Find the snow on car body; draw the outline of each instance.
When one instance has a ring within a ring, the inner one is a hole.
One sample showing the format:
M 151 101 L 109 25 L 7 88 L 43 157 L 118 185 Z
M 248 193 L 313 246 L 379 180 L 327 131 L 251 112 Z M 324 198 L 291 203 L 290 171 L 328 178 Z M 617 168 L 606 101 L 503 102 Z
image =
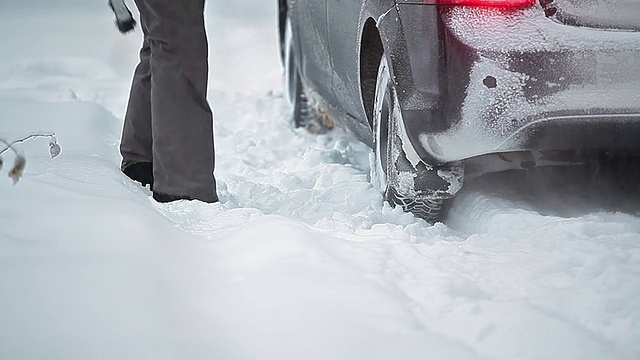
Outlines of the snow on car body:
M 374 181 L 382 186 L 388 200 L 429 220 L 438 219 L 442 201 L 456 195 L 466 175 L 509 168 L 559 164 L 583 155 L 604 152 L 630 154 L 640 151 L 640 55 L 640 1 L 579 0 L 327 0 L 280 1 L 282 46 L 290 98 L 294 104 L 296 124 L 303 125 L 319 112 L 375 148 Z

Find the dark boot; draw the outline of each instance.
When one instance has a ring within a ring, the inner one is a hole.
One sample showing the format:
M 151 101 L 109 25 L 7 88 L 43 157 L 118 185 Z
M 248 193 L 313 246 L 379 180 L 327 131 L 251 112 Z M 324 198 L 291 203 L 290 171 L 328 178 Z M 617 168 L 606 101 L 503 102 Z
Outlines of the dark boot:
M 180 200 L 196 200 L 186 195 L 172 195 L 161 193 L 154 191 L 153 193 L 153 197 L 157 202 L 162 203 L 167 203 Z M 205 201 L 209 203 L 213 203 L 218 202 L 217 196 L 213 201 Z
M 148 162 L 136 162 L 123 167 L 122 172 L 130 178 L 135 181 L 140 182 L 143 186 L 150 185 L 151 190 L 153 190 L 153 185 L 154 181 L 153 174 L 153 168 L 152 163 Z
M 162 203 L 166 203 L 181 200 L 193 200 L 193 199 L 187 196 L 181 196 L 171 195 L 160 193 L 154 191 L 153 193 L 153 197 L 157 202 Z

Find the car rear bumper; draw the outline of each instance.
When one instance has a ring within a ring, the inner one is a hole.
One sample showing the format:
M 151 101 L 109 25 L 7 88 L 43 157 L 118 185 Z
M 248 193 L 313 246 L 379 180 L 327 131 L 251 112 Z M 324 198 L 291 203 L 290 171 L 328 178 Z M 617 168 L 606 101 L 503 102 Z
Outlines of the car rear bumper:
M 640 150 L 640 33 L 596 30 L 561 25 L 547 18 L 540 7 L 508 12 L 503 10 L 466 7 L 439 9 L 442 61 L 438 71 L 445 76 L 432 96 L 430 109 L 405 109 L 405 126 L 409 138 L 419 156 L 438 162 L 457 161 L 489 153 L 528 150 L 611 149 Z M 430 87 L 418 73 L 414 72 L 415 92 Z M 419 66 L 410 48 L 411 67 Z

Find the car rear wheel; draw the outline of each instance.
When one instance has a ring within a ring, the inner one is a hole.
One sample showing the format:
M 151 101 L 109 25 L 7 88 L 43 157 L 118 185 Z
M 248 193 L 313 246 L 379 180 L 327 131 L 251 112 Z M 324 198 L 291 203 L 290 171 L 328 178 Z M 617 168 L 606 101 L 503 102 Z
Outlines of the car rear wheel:
M 403 122 L 394 83 L 391 78 L 388 62 L 383 54 L 377 77 L 374 104 L 373 121 L 374 129 L 374 162 L 372 166 L 372 182 L 383 192 L 385 200 L 391 204 L 401 206 L 403 210 L 411 213 L 431 223 L 441 220 L 443 205 L 446 199 L 450 198 L 458 191 L 462 184 L 462 166 L 455 164 L 450 164 L 443 167 L 434 167 L 428 166 L 421 162 L 415 165 L 410 162 L 403 147 L 403 141 L 401 137 Z M 442 178 L 443 173 L 448 180 Z
M 304 127 L 311 132 L 316 133 L 323 133 L 327 131 L 329 127 L 324 126 L 321 117 L 319 116 L 310 102 L 303 85 L 301 76 L 296 62 L 295 49 L 290 18 L 287 16 L 284 33 L 283 50 L 283 56 L 285 72 L 285 90 L 291 111 L 289 115 L 291 122 L 294 127 Z

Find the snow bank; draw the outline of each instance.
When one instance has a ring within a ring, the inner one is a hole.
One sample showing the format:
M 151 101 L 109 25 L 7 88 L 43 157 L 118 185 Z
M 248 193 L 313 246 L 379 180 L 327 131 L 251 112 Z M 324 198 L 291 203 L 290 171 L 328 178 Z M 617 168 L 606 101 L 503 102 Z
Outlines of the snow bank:
M 288 127 L 280 83 L 276 43 L 274 26 L 275 5 L 246 1 L 211 5 L 208 13 L 212 52 L 211 100 L 216 112 L 217 177 L 220 183 L 220 204 L 181 202 L 163 205 L 150 201 L 148 192 L 119 173 L 118 141 L 129 81 L 139 37 L 121 38 L 113 26 L 108 9 L 69 7 L 32 16 L 15 9 L 0 14 L 0 29 L 4 35 L 19 22 L 24 30 L 18 37 L 0 36 L 0 48 L 13 50 L 0 61 L 0 108 L 3 136 L 10 139 L 37 129 L 56 130 L 63 152 L 59 159 L 49 160 L 45 140 L 34 140 L 19 147 L 29 158 L 24 180 L 16 187 L 0 173 L 0 328 L 1 359 L 424 359 L 636 359 L 640 354 L 640 223 L 638 216 L 580 204 L 581 195 L 571 191 L 542 192 L 534 200 L 520 196 L 517 180 L 494 178 L 470 185 L 453 205 L 447 223 L 431 226 L 385 204 L 368 181 L 370 150 L 340 131 L 317 137 Z M 46 38 L 40 24 L 58 24 L 47 28 Z

